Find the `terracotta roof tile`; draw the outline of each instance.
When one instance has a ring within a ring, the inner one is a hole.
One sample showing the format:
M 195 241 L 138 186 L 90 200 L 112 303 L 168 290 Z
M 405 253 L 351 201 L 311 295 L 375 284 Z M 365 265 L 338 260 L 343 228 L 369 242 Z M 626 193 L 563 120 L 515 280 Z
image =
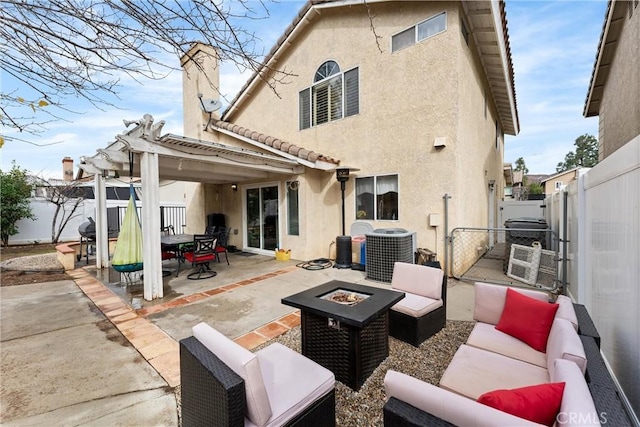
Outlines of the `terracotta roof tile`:
M 312 162 L 321 161 L 327 163 L 331 163 L 339 165 L 340 161 L 334 158 L 326 156 L 320 153 L 305 149 L 294 144 L 240 126 L 221 120 L 217 120 L 212 123 L 213 126 L 252 140 L 279 150 L 285 153 L 290 154 L 304 160 Z

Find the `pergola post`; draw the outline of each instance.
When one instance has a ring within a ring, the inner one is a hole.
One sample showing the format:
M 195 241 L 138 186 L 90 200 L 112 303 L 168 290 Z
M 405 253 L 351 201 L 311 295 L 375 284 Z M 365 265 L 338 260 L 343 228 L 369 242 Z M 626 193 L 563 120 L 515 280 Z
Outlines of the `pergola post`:
M 142 225 L 143 247 L 144 299 L 150 301 L 154 299 L 163 297 L 163 285 L 162 276 L 160 226 L 159 209 L 159 163 L 158 154 L 153 152 L 141 152 L 140 157 L 140 166 L 142 190 Z
M 95 201 L 96 205 L 95 207 L 96 215 L 95 221 L 96 233 L 96 268 L 101 269 L 109 266 L 109 246 L 108 235 L 107 206 L 106 185 L 105 180 L 101 174 L 94 174 Z

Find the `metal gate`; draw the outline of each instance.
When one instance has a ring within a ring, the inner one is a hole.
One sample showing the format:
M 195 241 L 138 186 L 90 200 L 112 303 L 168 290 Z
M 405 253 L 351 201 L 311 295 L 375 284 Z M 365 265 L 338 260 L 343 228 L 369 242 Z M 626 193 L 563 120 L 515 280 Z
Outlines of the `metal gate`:
M 525 287 L 531 287 L 554 291 L 560 288 L 559 272 L 564 262 L 560 257 L 558 251 L 558 238 L 556 233 L 549 229 L 521 228 L 463 228 L 453 228 L 449 238 L 451 254 L 450 273 L 454 278 L 473 282 L 477 281 Z

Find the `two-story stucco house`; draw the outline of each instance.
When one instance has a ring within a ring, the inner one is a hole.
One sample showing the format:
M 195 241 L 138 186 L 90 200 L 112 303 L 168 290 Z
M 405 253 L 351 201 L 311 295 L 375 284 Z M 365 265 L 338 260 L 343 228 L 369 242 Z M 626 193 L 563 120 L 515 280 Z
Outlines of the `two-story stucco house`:
M 206 225 L 207 213 L 224 212 L 227 226 L 233 228 L 230 243 L 247 251 L 271 253 L 275 247 L 292 249 L 293 258 L 303 260 L 329 256 L 335 237 L 342 234 L 342 195 L 335 169 L 351 168 L 344 194 L 346 235 L 355 220 L 369 222 L 372 228 L 400 228 L 416 233 L 416 246 L 429 249 L 444 257 L 445 226 L 490 227 L 496 225 L 497 203 L 503 196 L 504 181 L 503 172 L 504 134 L 517 135 L 519 128 L 504 2 L 493 1 L 445 2 L 423 1 L 369 1 L 311 1 L 306 4 L 265 59 L 265 67 L 251 78 L 220 117 L 202 107 L 201 99 L 216 98 L 217 64 L 204 65 L 205 77 L 191 62 L 184 62 L 184 136 L 262 152 L 295 160 L 301 166 L 289 174 L 255 179 L 250 176 L 225 184 L 193 184 L 187 195 L 187 231 L 200 232 Z M 208 48 L 197 44 L 188 55 L 196 57 Z M 278 80 L 287 84 L 275 84 L 275 91 L 268 85 Z

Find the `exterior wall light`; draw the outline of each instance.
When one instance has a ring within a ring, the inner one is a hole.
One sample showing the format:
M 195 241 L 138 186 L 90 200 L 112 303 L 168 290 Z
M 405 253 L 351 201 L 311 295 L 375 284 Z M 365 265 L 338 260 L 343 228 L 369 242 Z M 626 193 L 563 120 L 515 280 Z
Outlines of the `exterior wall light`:
M 238 191 L 238 187 L 236 183 L 232 183 L 234 184 L 231 184 L 231 188 L 234 193 L 236 193 Z

